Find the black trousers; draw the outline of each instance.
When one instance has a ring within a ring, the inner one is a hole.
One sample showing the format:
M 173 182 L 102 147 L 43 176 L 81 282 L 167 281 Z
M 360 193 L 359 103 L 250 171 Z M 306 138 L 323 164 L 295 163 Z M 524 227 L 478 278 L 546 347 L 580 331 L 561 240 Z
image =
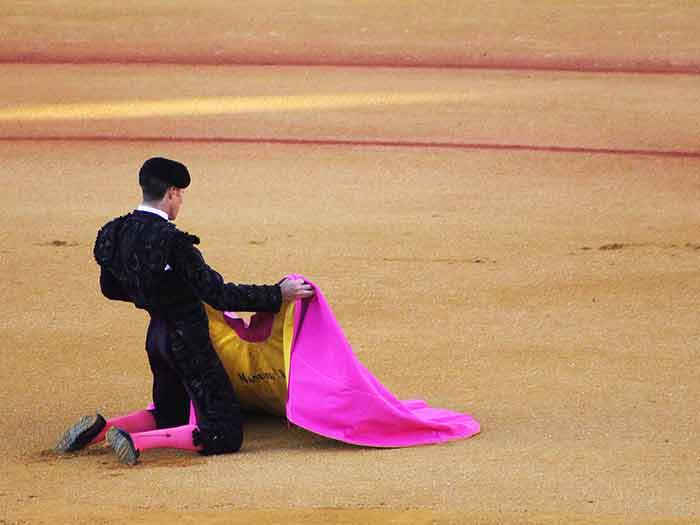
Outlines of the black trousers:
M 194 434 L 195 443 L 203 446 L 202 454 L 213 454 L 235 452 L 240 448 L 243 438 L 243 424 L 241 410 L 227 374 L 211 343 L 208 328 L 208 319 L 201 303 L 176 314 L 169 312 L 152 312 L 146 340 L 146 349 L 153 376 L 153 399 L 155 406 L 154 414 L 158 428 L 166 428 L 188 424 L 190 399 L 196 411 L 198 429 Z

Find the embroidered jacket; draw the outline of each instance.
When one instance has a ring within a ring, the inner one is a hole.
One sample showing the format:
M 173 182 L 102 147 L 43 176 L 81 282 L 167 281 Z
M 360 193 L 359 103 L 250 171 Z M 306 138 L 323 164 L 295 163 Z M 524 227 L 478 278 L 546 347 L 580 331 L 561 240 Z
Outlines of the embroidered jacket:
M 166 314 L 189 310 L 202 300 L 218 310 L 237 311 L 256 311 L 279 312 L 282 300 L 280 285 L 243 285 L 224 282 L 222 276 L 208 265 L 195 245 L 200 243 L 197 237 L 177 229 L 175 225 L 154 214 L 138 210 L 106 223 L 98 233 L 94 248 L 94 258 L 101 267 L 100 282 L 102 292 L 107 298 L 132 302 L 137 307 L 156 313 Z

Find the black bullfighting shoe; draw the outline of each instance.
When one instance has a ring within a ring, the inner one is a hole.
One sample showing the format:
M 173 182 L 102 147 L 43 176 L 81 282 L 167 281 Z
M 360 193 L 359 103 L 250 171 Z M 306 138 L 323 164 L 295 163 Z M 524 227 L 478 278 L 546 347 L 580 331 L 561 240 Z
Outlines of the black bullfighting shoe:
M 112 448 L 116 454 L 120 462 L 129 465 L 135 465 L 138 461 L 140 454 L 139 450 L 137 450 L 129 433 L 116 427 L 111 427 L 108 431 L 106 435 L 107 442 Z
M 54 449 L 58 453 L 66 453 L 80 450 L 90 443 L 106 426 L 106 422 L 103 416 L 98 413 L 93 416 L 84 416 L 78 422 L 71 426 L 59 440 Z

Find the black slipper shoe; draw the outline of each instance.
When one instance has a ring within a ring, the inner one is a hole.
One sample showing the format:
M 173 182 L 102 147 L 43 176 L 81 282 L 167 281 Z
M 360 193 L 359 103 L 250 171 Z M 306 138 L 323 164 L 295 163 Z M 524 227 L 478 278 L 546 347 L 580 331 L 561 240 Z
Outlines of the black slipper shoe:
M 106 425 L 105 418 L 98 413 L 93 416 L 85 416 L 67 430 L 57 443 L 54 449 L 56 453 L 65 453 L 77 451 L 83 448 L 87 445 L 103 430 Z
M 116 454 L 120 462 L 129 465 L 135 465 L 138 461 L 140 453 L 135 447 L 132 439 L 129 433 L 116 427 L 112 427 L 108 431 L 106 435 L 107 442 L 112 448 Z

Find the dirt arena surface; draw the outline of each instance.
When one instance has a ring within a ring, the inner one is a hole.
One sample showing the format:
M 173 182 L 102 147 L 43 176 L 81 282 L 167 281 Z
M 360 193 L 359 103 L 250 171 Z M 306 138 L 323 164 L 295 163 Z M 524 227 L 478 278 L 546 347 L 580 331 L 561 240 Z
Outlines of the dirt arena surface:
M 697 364 L 700 239 L 700 75 L 630 72 L 636 68 L 690 70 L 700 57 L 692 23 L 700 15 L 689 3 L 655 2 L 640 12 L 629 2 L 586 2 L 588 7 L 557 11 L 562 22 L 551 32 L 552 2 L 536 2 L 530 10 L 463 5 L 422 14 L 359 2 L 341 14 L 335 2 L 306 2 L 306 16 L 274 1 L 228 13 L 223 2 L 206 2 L 203 18 L 150 1 L 122 16 L 98 1 L 86 12 L 76 2 L 12 3 L 0 19 L 7 32 L 0 67 L 0 271 L 2 343 L 0 453 L 0 523 L 285 523 L 700 523 L 700 379 Z M 123 467 L 103 446 L 62 458 L 49 452 L 59 434 L 79 416 L 99 410 L 108 416 L 139 409 L 150 401 L 150 377 L 143 344 L 147 320 L 143 312 L 101 297 L 91 248 L 99 225 L 139 204 L 137 172 L 144 159 L 158 154 L 183 161 L 193 175 L 177 225 L 200 236 L 207 261 L 232 281 L 266 283 L 292 272 L 304 274 L 321 286 L 361 361 L 400 398 L 422 398 L 437 406 L 471 413 L 483 424 L 480 436 L 443 445 L 389 450 L 356 447 L 321 438 L 274 418 L 251 416 L 241 453 L 210 458 L 176 451 L 148 451 L 136 467 Z M 452 56 L 465 27 L 480 31 L 478 40 L 499 58 L 479 63 L 486 69 L 505 61 L 530 67 L 522 70 L 356 67 L 408 56 L 425 61 Z M 255 49 L 263 62 L 285 50 L 277 66 L 230 65 L 240 48 Z M 296 66 L 331 48 L 331 29 L 345 27 L 327 67 Z M 512 47 L 507 33 L 519 17 L 533 45 Z M 396 30 L 410 18 L 421 37 L 413 40 Z M 544 70 L 579 63 L 587 72 Z M 168 28 L 181 21 L 183 37 L 174 41 Z M 146 38 L 142 32 L 155 18 L 165 21 Z M 595 67 L 619 67 L 619 73 L 590 72 Z M 225 50 L 211 55 L 212 38 Z M 304 38 L 306 21 L 317 29 Z M 635 46 L 619 35 L 633 33 Z
M 700 8 L 696 2 L 672 0 L 633 2 L 626 0 L 592 0 L 564 3 L 557 0 L 493 0 L 489 1 L 401 0 L 305 0 L 291 3 L 283 0 L 260 0 L 254 3 L 240 0 L 161 1 L 125 0 L 119 3 L 97 0 L 88 3 L 71 0 L 33 2 L 7 0 L 0 15 L 0 61 L 83 62 L 153 62 L 205 64 L 308 64 L 420 66 L 456 66 L 606 70 L 643 70 L 700 72 L 700 42 L 696 37 Z

